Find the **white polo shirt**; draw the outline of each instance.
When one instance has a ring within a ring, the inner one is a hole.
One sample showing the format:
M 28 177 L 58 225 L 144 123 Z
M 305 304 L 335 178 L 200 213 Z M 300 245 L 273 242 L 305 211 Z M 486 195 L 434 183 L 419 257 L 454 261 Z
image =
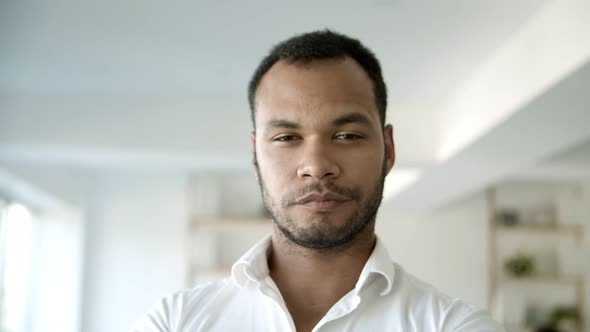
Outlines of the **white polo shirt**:
M 432 332 L 436 331 L 475 332 L 505 331 L 500 325 L 491 319 L 487 312 L 455 298 L 451 298 L 406 272 L 397 264 L 392 262 L 382 243 L 378 239 L 375 248 L 362 271 L 354 289 L 340 299 L 314 327 L 313 332 L 372 331 Z M 129 332 L 266 331 L 296 331 L 294 323 L 276 285 L 270 277 L 267 262 L 270 241 L 270 236 L 256 244 L 232 266 L 231 277 L 202 285 L 170 295 L 159 302 L 155 308 L 136 322 Z

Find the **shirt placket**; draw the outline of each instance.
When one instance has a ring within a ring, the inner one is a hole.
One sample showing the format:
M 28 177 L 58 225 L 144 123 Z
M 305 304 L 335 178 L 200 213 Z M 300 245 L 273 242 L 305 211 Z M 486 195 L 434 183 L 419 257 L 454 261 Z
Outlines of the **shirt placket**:
M 351 313 L 357 308 L 360 303 L 360 298 L 353 290 L 342 298 L 335 304 L 331 307 L 327 314 L 323 317 L 313 329 L 312 332 L 318 332 L 328 323 L 338 319 Z
M 296 332 L 296 328 L 293 320 L 289 312 L 285 302 L 276 285 L 269 276 L 264 281 L 260 283 L 259 289 L 261 293 L 271 299 L 280 309 L 286 322 L 286 326 L 288 326 L 290 332 Z

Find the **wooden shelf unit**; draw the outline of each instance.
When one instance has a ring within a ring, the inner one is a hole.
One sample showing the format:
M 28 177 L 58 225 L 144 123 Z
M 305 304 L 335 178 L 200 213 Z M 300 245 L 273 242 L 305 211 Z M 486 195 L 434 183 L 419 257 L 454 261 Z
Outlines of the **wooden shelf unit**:
M 555 220 L 547 224 L 528 224 L 502 225 L 497 218 L 496 189 L 492 188 L 487 191 L 488 215 L 488 270 L 489 274 L 488 291 L 488 305 L 490 309 L 494 308 L 494 302 L 500 285 L 511 283 L 519 283 L 531 285 L 553 284 L 570 285 L 575 288 L 576 300 L 576 305 L 582 317 L 578 325 L 579 332 L 585 331 L 585 324 L 583 315 L 585 311 L 585 280 L 583 276 L 577 276 L 554 274 L 534 274 L 529 276 L 519 277 L 507 276 L 498 272 L 497 260 L 498 250 L 498 234 L 518 234 L 521 236 L 563 236 L 574 237 L 576 245 L 582 245 L 584 238 L 584 228 L 580 225 L 561 225 Z M 522 329 L 522 331 L 527 331 L 527 329 Z
M 573 236 L 578 244 L 582 243 L 584 239 L 584 231 L 582 227 L 578 225 L 565 225 L 551 224 L 545 225 L 525 224 L 509 226 L 499 224 L 499 221 L 494 219 L 494 228 L 496 232 L 509 233 L 520 233 L 533 235 L 538 234 L 551 234 L 557 236 Z
M 188 256 L 186 283 L 188 287 L 198 283 L 221 278 L 229 275 L 234 260 L 244 253 L 256 242 L 262 239 L 265 234 L 270 234 L 272 227 L 272 222 L 270 218 L 260 217 L 191 217 L 187 228 L 189 240 L 187 246 L 187 258 Z M 238 236 L 235 241 L 228 240 L 234 236 Z M 206 241 L 204 245 L 200 241 Z M 208 247 L 207 244 L 214 244 Z

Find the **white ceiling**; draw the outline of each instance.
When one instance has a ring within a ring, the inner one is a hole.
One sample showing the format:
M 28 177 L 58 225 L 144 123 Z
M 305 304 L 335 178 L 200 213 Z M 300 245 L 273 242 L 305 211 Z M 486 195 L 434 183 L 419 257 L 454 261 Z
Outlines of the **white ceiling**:
M 463 170 L 456 159 L 481 155 L 511 142 L 499 138 L 486 145 L 477 143 L 511 120 L 535 100 L 557 88 L 563 80 L 579 72 L 577 85 L 590 82 L 586 61 L 590 58 L 590 43 L 585 37 L 590 29 L 590 6 L 584 1 L 547 1 L 531 0 L 509 1 L 420 1 L 398 0 L 300 2 L 252 1 L 87 1 L 60 0 L 49 2 L 0 2 L 0 161 L 100 168 L 154 166 L 196 169 L 209 168 L 249 169 L 250 165 L 248 134 L 251 129 L 245 89 L 256 64 L 274 43 L 294 34 L 327 27 L 358 38 L 375 51 L 382 63 L 390 94 L 389 120 L 394 123 L 399 168 L 413 168 L 421 177 L 396 200 L 402 205 L 435 206 L 475 190 L 504 174 L 518 171 L 590 137 L 590 129 L 578 128 L 565 137 L 553 138 L 560 143 L 510 162 L 500 173 L 464 181 L 452 191 L 437 181 Z M 573 107 L 571 121 L 589 120 L 588 113 Z M 510 137 L 517 140 L 523 127 L 515 128 Z M 447 143 L 454 146 L 444 156 L 440 150 Z M 537 107 L 526 114 L 535 123 Z M 436 192 L 427 205 L 421 196 Z M 546 109 L 547 115 L 563 109 Z M 581 108 L 582 99 L 571 102 Z M 568 95 L 566 90 L 553 95 Z
M 514 33 L 545 2 L 536 0 L 506 1 L 455 1 L 451 4 L 438 1 L 324 1 L 318 6 L 316 2 L 236 1 L 103 1 L 85 2 L 63 0 L 50 2 L 3 2 L 1 21 L 3 46 L 1 88 L 8 93 L 76 95 L 80 94 L 191 97 L 231 97 L 241 101 L 244 96 L 246 84 L 257 63 L 273 44 L 296 33 L 328 27 L 358 37 L 375 50 L 382 60 L 392 94 L 392 101 L 403 104 L 422 103 L 426 100 L 438 102 L 489 54 Z

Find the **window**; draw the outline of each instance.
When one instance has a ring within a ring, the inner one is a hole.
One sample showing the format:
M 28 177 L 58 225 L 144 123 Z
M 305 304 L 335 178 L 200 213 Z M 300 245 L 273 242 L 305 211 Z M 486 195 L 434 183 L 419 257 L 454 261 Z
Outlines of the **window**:
M 0 203 L 0 332 L 17 332 L 26 331 L 27 315 L 29 303 L 31 258 L 31 251 L 33 227 L 33 219 L 27 207 L 18 203 L 4 204 Z

